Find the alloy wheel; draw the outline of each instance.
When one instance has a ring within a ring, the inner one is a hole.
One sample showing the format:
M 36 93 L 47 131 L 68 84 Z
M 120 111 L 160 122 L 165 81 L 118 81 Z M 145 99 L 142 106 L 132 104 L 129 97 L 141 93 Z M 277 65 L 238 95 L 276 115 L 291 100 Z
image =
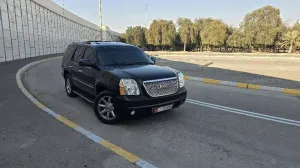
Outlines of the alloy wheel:
M 66 84 L 66 90 L 68 94 L 71 94 L 72 92 L 71 84 L 69 79 L 67 79 Z
M 98 112 L 103 119 L 108 120 L 112 120 L 116 118 L 114 110 L 114 106 L 112 102 L 111 101 L 112 98 L 109 96 L 105 96 L 101 98 L 98 103 Z

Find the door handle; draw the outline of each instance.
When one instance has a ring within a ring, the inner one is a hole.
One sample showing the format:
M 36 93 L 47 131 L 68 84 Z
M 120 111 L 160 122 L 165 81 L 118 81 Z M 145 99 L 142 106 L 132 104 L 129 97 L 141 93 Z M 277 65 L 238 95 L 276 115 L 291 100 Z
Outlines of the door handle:
M 78 72 L 84 72 L 82 70 L 78 70 Z

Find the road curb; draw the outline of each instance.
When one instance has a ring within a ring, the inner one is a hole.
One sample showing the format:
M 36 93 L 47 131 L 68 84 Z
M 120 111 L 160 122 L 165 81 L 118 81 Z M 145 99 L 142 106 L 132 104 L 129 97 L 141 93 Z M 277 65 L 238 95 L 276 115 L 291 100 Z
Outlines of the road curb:
M 69 127 L 80 133 L 86 137 L 116 154 L 122 157 L 122 158 L 135 165 L 142 168 L 157 168 L 157 167 L 148 162 L 133 154 L 115 145 L 108 141 L 107 141 L 100 137 L 87 130 L 73 122 L 62 116 L 48 108 L 32 96 L 27 90 L 24 86 L 21 79 L 24 72 L 28 70 L 31 67 L 40 63 L 50 60 L 61 58 L 61 56 L 58 57 L 50 58 L 38 61 L 33 62 L 23 67 L 17 72 L 16 77 L 17 84 L 18 86 L 26 97 L 39 108 L 53 117 L 57 120 Z
M 274 92 L 278 92 L 291 95 L 295 95 L 299 96 L 300 94 L 300 90 L 287 88 L 274 87 L 261 85 L 250 84 L 237 82 L 225 81 L 213 79 L 208 78 L 204 78 L 189 76 L 184 76 L 184 79 L 187 80 L 195 81 L 212 84 L 229 86 L 234 87 L 246 89 L 255 90 L 270 91 Z

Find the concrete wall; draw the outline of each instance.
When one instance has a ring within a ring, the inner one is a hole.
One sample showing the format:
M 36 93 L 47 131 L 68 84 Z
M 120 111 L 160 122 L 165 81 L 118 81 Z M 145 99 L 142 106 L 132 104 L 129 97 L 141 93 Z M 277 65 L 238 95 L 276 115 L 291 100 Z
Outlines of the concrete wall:
M 0 0 L 0 44 L 0 62 L 1 62 L 48 54 L 64 52 L 68 44 L 74 41 L 95 40 L 100 40 L 100 27 L 83 19 L 64 9 L 50 0 Z M 103 26 L 103 40 L 112 41 L 117 41 L 119 34 L 110 30 L 108 26 Z

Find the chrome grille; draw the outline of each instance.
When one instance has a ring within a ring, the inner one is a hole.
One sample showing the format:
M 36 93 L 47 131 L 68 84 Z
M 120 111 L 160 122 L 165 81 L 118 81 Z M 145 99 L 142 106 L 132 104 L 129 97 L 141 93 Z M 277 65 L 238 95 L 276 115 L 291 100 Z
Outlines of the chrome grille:
M 177 77 L 173 77 L 175 78 L 157 79 L 159 80 L 144 81 L 143 84 L 145 89 L 149 96 L 153 97 L 157 97 L 169 95 L 176 93 L 178 89 L 178 82 Z

